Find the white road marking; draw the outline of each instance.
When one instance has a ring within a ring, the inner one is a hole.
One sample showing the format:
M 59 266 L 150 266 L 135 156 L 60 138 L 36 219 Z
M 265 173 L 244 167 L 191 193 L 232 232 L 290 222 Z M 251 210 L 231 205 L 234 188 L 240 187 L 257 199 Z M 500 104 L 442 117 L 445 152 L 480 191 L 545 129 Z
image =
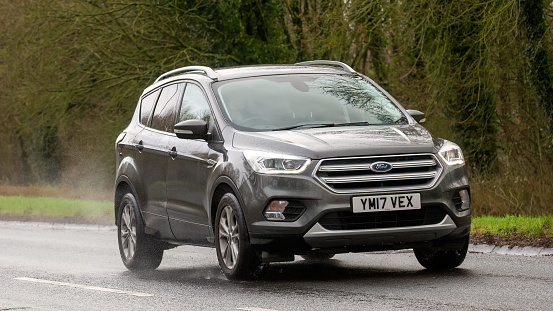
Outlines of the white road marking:
M 268 309 L 252 307 L 250 308 L 237 308 L 237 310 L 252 311 L 279 311 L 277 310 L 272 309 Z
M 143 297 L 150 297 L 155 295 L 151 294 L 136 292 L 126 291 L 113 289 L 100 287 L 84 285 L 71 283 L 59 282 L 32 278 L 22 277 L 18 277 L 20 278 L 15 278 L 16 280 L 48 284 L 62 286 L 77 288 L 93 290 L 107 292 L 136 296 Z

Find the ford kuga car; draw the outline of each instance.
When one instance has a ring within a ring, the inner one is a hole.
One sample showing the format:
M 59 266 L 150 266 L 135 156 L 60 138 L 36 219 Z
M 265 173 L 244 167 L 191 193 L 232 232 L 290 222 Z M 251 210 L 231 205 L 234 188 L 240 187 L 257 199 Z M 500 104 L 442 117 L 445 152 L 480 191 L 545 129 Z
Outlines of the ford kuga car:
M 215 247 L 219 265 L 228 279 L 246 279 L 256 277 L 269 262 L 293 261 L 296 254 L 307 260 L 327 260 L 339 253 L 412 249 L 419 263 L 428 269 L 448 269 L 460 266 L 467 252 L 471 220 L 469 182 L 461 149 L 452 142 L 434 137 L 419 123 L 425 116 L 422 112 L 405 109 L 375 82 L 343 63 L 332 61 L 311 61 L 288 65 L 245 66 L 214 69 L 202 66 L 183 67 L 163 74 L 143 91 L 129 125 L 116 140 L 115 222 L 117 226 L 119 249 L 123 263 L 130 270 L 154 270 L 160 265 L 165 250 L 185 244 Z

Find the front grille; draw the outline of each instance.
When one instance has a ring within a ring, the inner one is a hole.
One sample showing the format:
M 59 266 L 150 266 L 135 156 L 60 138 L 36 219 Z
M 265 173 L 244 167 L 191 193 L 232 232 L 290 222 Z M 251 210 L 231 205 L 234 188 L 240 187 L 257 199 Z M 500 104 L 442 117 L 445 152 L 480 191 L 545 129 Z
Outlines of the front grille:
M 427 225 L 440 223 L 445 218 L 446 214 L 442 207 L 438 205 L 423 206 L 420 210 L 392 211 L 375 212 L 365 213 L 341 212 L 333 212 L 326 214 L 323 218 L 319 220 L 319 224 L 324 228 L 328 230 L 352 230 L 373 229 L 403 227 Z
M 375 192 L 395 190 L 421 189 L 431 187 L 440 175 L 442 168 L 433 154 L 416 154 L 414 155 L 374 156 L 354 158 L 330 159 L 322 160 L 316 172 L 316 177 L 325 185 L 335 192 L 342 193 L 367 192 Z M 373 171 L 371 165 L 377 162 L 386 162 L 391 164 L 391 170 L 384 173 Z

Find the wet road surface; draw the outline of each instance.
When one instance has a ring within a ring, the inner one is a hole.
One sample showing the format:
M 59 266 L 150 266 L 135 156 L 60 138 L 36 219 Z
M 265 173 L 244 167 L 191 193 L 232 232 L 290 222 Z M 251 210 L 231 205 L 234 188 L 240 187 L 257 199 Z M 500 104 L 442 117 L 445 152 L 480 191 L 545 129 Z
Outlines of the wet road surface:
M 294 263 L 272 263 L 261 280 L 246 282 L 230 282 L 220 273 L 214 249 L 184 246 L 165 252 L 164 260 L 157 271 L 137 275 L 126 270 L 119 257 L 115 230 L 92 230 L 81 228 L 56 229 L 0 223 L 0 310 L 251 310 L 255 311 L 274 310 L 282 311 L 299 310 L 553 310 L 553 256 L 528 257 L 470 253 L 460 269 L 439 273 L 428 272 L 419 265 L 411 251 L 350 254 L 341 254 L 326 263 L 308 263 L 298 258 Z

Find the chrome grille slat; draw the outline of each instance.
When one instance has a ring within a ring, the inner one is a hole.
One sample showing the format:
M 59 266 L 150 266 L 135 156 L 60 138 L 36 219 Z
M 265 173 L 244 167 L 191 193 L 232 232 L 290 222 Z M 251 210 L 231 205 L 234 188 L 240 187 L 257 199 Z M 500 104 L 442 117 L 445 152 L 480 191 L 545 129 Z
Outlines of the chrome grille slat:
M 320 167 L 319 171 L 329 172 L 334 171 L 343 171 L 366 170 L 370 170 L 371 163 L 367 164 L 359 165 L 331 165 Z M 393 168 L 401 168 L 416 167 L 431 166 L 435 166 L 436 162 L 433 160 L 426 161 L 407 161 L 392 163 Z
M 364 182 L 386 181 L 389 180 L 406 180 L 419 179 L 434 178 L 436 174 L 434 171 L 430 173 L 418 174 L 394 174 L 370 175 L 365 175 L 354 177 L 341 177 L 335 178 L 321 177 L 321 179 L 327 183 L 346 183 L 353 182 L 351 183 Z
M 320 161 L 315 172 L 314 177 L 331 190 L 338 193 L 381 192 L 423 189 L 432 187 L 441 174 L 442 167 L 436 157 L 432 154 L 409 154 L 405 155 L 374 156 L 347 158 L 324 159 Z M 371 165 L 377 162 L 386 162 L 392 165 L 392 169 L 388 172 L 382 173 L 376 172 L 371 169 Z
M 437 161 L 431 160 L 427 160 L 429 161 L 418 161 L 420 162 L 414 161 L 407 161 L 403 162 L 393 163 L 393 168 L 398 168 L 417 167 L 435 166 Z
M 327 167 L 322 167 L 318 170 L 320 171 L 342 171 L 361 170 L 370 170 L 370 166 L 372 163 L 371 164 L 361 165 L 330 165 Z

